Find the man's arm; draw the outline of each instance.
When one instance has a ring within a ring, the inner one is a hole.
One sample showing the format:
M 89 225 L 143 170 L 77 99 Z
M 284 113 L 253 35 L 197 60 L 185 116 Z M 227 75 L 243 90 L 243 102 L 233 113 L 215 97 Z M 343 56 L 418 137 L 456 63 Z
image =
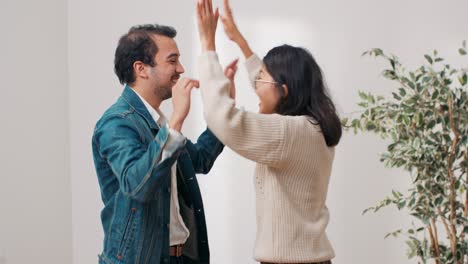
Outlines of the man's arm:
M 103 121 L 99 128 L 96 130 L 94 138 L 95 142 L 98 146 L 99 154 L 106 159 L 114 174 L 118 179 L 121 191 L 132 199 L 144 202 L 154 199 L 154 193 L 157 192 L 165 179 L 170 173 L 170 168 L 174 161 L 173 159 L 168 159 L 162 160 L 162 154 L 169 138 L 169 133 L 166 127 L 161 128 L 154 139 L 146 146 L 141 142 L 139 133 L 131 121 L 122 116 L 116 115 L 110 117 Z
M 200 173 L 207 174 L 212 167 L 216 159 L 220 154 L 223 150 L 224 146 L 209 129 L 206 129 L 198 138 L 195 144 L 188 140 L 185 145 L 189 153 L 194 168 L 196 173 Z

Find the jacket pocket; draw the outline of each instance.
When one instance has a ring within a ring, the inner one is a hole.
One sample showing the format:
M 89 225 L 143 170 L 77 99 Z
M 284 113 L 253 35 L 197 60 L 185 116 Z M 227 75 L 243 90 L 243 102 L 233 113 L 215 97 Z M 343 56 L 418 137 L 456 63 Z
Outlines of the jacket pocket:
M 135 208 L 131 208 L 130 212 L 128 215 L 120 242 L 117 254 L 117 258 L 120 260 L 124 259 L 126 255 L 128 249 L 131 245 L 133 242 L 133 235 L 135 227 L 134 224 L 134 220 L 137 209 L 137 208 L 133 207 Z

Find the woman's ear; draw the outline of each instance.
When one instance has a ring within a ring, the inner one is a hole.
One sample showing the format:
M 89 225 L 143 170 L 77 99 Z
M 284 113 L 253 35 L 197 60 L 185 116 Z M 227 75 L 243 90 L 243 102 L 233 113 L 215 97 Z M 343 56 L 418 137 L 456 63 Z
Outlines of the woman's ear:
M 288 88 L 286 84 L 283 84 L 282 87 L 284 93 L 284 97 L 287 97 L 288 95 Z

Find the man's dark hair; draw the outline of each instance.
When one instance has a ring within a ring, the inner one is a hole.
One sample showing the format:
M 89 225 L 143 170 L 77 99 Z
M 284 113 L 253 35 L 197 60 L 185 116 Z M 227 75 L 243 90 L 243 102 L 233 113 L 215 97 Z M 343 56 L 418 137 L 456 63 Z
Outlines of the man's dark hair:
M 155 66 L 154 57 L 158 51 L 158 47 L 152 38 L 153 34 L 174 38 L 177 33 L 173 27 L 155 24 L 147 24 L 145 25 L 140 25 L 132 27 L 128 32 L 120 38 L 115 54 L 114 65 L 114 70 L 121 84 L 131 84 L 136 80 L 133 68 L 134 61 L 140 61 L 145 64 L 152 66 Z

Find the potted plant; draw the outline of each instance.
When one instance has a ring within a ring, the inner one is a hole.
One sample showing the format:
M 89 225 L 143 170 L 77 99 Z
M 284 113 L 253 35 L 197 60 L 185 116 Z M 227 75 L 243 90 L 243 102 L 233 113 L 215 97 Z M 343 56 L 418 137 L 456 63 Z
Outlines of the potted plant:
M 468 262 L 468 190 L 468 83 L 467 70 L 455 68 L 445 62 L 436 50 L 429 54 L 424 55 L 425 64 L 413 70 L 407 70 L 396 55 L 388 55 L 380 49 L 372 49 L 362 55 L 382 58 L 390 63 L 388 68 L 383 71 L 383 76 L 396 84 L 391 98 L 359 91 L 360 100 L 358 104 L 361 109 L 356 117 L 347 118 L 342 121 L 347 129 L 353 129 L 355 133 L 367 131 L 376 133 L 389 143 L 387 149 L 380 157 L 387 167 L 401 168 L 408 172 L 412 182 L 411 188 L 404 192 L 394 191 L 374 207 L 367 208 L 364 212 L 376 212 L 386 206 L 396 206 L 399 210 L 404 209 L 417 220 L 412 228 L 403 228 L 390 233 L 385 237 L 405 235 L 409 258 L 417 257 L 424 263 L 433 262 L 439 264 L 444 263 L 463 264 Z M 467 54 L 465 40 L 459 50 L 461 57 Z

